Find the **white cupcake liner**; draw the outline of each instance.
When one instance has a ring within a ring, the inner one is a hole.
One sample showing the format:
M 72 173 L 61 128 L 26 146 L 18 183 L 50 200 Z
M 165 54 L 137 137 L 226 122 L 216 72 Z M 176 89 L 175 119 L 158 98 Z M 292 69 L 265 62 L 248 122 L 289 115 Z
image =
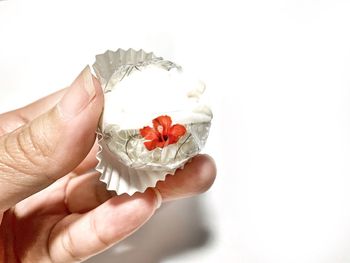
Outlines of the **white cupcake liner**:
M 114 191 L 118 194 L 128 193 L 126 194 L 131 195 L 137 192 L 144 192 L 147 188 L 151 187 L 155 187 L 158 181 L 164 181 L 167 175 L 174 175 L 177 169 L 183 169 L 186 163 L 190 161 L 190 159 L 183 163 L 180 167 L 168 170 L 161 171 L 157 171 L 145 169 L 137 169 L 131 168 L 125 165 L 116 158 L 114 154 L 109 151 L 107 146 L 103 142 L 102 135 L 98 133 L 98 140 L 99 150 L 97 154 L 98 164 L 95 169 L 101 173 L 100 180 L 106 184 L 107 190 Z
M 175 157 L 170 165 L 163 164 L 155 165 L 147 159 L 144 164 L 138 159 L 133 167 L 133 161 L 128 161 L 129 155 L 122 151 L 125 144 L 125 135 L 124 130 L 119 130 L 118 123 L 110 123 L 105 125 L 103 115 L 101 116 L 98 133 L 98 140 L 99 150 L 97 154 L 98 164 L 95 169 L 101 173 L 100 180 L 106 184 L 108 190 L 114 191 L 119 195 L 124 193 L 131 195 L 137 192 L 143 192 L 150 187 L 155 187 L 158 181 L 164 181 L 167 175 L 174 175 L 178 168 L 183 169 L 184 165 L 195 155 L 199 152 L 204 145 L 209 132 L 211 115 L 211 112 L 209 108 L 208 119 L 202 125 L 199 123 L 188 123 L 188 133 L 175 144 L 164 148 L 155 150 L 154 152 L 162 155 L 171 156 L 176 152 Z M 182 69 L 174 63 L 155 56 L 153 53 L 147 53 L 142 50 L 137 51 L 130 49 L 126 51 L 119 49 L 116 51 L 107 51 L 103 54 L 97 55 L 93 67 L 105 93 L 112 92 L 113 87 L 119 82 L 134 72 L 150 65 L 154 65 L 166 70 L 177 69 Z M 175 161 L 178 153 L 181 148 L 181 155 L 178 161 Z M 187 141 L 187 136 L 192 136 L 191 140 Z
M 169 70 L 173 68 L 181 69 L 180 66 L 170 61 L 165 60 L 161 57 L 155 56 L 153 52 L 148 53 L 141 49 L 137 51 L 131 48 L 127 50 L 119 49 L 115 52 L 108 50 L 102 54 L 96 55 L 96 61 L 92 66 L 105 92 L 110 91 L 115 84 L 120 81 L 125 77 L 131 74 L 134 70 L 138 70 L 139 67 L 143 67 L 151 64 L 155 65 L 157 64 L 161 67 L 165 69 Z

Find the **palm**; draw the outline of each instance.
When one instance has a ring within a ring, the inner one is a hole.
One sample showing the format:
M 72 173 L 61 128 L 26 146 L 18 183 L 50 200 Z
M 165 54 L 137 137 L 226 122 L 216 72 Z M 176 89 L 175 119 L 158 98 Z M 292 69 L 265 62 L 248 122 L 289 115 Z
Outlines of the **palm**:
M 135 194 L 132 201 L 129 196 L 116 196 L 112 193 L 105 190 L 105 185 L 97 180 L 98 174 L 94 172 L 81 175 L 75 171 L 57 181 L 46 189 L 29 197 L 4 213 L 3 219 L 0 228 L 0 238 L 3 242 L 0 253 L 6 252 L 8 256 L 21 262 L 74 262 L 79 261 L 107 248 L 114 243 L 124 238 L 144 223 L 154 213 L 153 201 L 154 197 L 152 191 L 147 191 L 143 194 Z M 174 176 L 168 177 L 166 181 L 157 183 L 158 188 L 165 200 L 170 200 L 192 195 L 206 190 L 212 184 L 214 177 L 207 177 L 204 181 L 203 174 L 198 170 L 199 166 L 211 160 L 205 156 L 200 156 L 188 165 L 187 170 L 181 170 Z M 191 183 L 196 179 L 203 179 L 196 184 Z M 198 171 L 197 175 L 192 173 Z
M 68 178 L 63 179 L 50 188 L 54 190 L 50 192 L 45 190 L 34 195 L 19 203 L 4 214 L 3 221 L 1 225 L 2 240 L 12 241 L 6 244 L 7 254 L 13 253 L 12 257 L 19 259 L 20 262 L 38 262 L 38 259 L 45 261 L 50 262 L 50 238 L 55 227 L 59 227 L 61 221 L 70 215 L 67 209 L 64 201 L 65 197 L 64 187 Z
M 82 175 L 83 169 L 92 165 L 93 160 L 90 158 L 91 154 L 86 159 L 77 169 L 59 180 L 44 190 L 31 196 L 17 204 L 3 214 L 3 219 L 0 227 L 1 239 L 6 241 L 6 245 L 0 247 L 7 250 L 7 253 L 13 253 L 13 257 L 19 259 L 20 262 L 36 262 L 40 261 L 55 262 L 60 260 L 52 257 L 52 246 L 56 244 L 55 239 L 63 235 L 67 228 L 64 225 L 69 222 L 71 224 L 76 220 L 85 214 L 113 195 L 105 191 L 103 184 L 98 182 L 96 173 Z M 95 184 L 95 191 L 86 192 L 83 197 L 79 191 L 79 186 L 85 186 Z M 69 243 L 61 247 L 67 250 L 73 260 L 75 256 L 69 249 Z M 100 233 L 89 233 L 93 235 L 97 235 Z
M 42 191 L 33 195 L 22 201 L 4 213 L 0 231 L 0 237 L 4 244 L 0 248 L 5 249 L 7 254 L 21 262 L 66 262 L 81 261 L 85 256 L 86 246 L 79 247 L 80 241 L 88 238 L 89 242 L 95 242 L 94 247 L 97 251 L 106 248 L 120 238 L 120 229 L 126 230 L 130 229 L 130 222 L 125 220 L 126 214 L 117 217 L 117 213 L 130 198 L 126 196 L 116 196 L 112 193 L 105 190 L 104 184 L 98 181 L 98 174 L 94 172 L 83 174 L 84 170 L 95 162 L 92 158 L 93 152 L 72 172 Z M 146 206 L 139 211 L 132 216 L 148 218 L 155 210 L 150 206 Z M 111 225 L 110 230 L 116 234 L 112 239 L 106 238 L 106 229 L 103 224 L 111 220 L 120 223 L 116 226 Z M 152 193 L 148 191 L 146 202 L 153 200 Z M 101 216 L 99 210 L 103 210 L 107 213 Z M 135 208 L 140 204 L 140 200 L 134 204 Z M 131 228 L 137 228 L 138 225 L 131 224 Z M 93 247 L 89 252 L 94 253 Z M 104 216 L 105 221 L 101 222 Z

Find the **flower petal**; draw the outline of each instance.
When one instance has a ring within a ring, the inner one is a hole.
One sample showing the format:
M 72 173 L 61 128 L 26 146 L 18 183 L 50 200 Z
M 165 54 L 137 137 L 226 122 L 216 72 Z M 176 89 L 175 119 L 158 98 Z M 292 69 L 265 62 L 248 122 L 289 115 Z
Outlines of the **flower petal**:
M 151 140 L 153 141 L 148 141 L 144 142 L 144 144 L 147 149 L 148 150 L 150 151 L 155 149 L 157 147 L 158 141 L 156 140 Z
M 147 140 L 158 140 L 159 136 L 158 132 L 152 128 L 148 126 L 145 127 L 141 129 L 140 128 L 140 133 L 143 138 Z
M 178 124 L 171 126 L 172 122 L 172 118 L 166 115 L 162 115 L 152 120 L 154 128 L 152 128 L 149 126 L 145 126 L 144 128 L 140 129 L 140 133 L 143 138 L 148 141 L 144 142 L 145 147 L 150 151 L 156 148 L 163 148 L 171 144 L 177 143 L 180 137 L 186 133 L 186 129 L 184 125 Z
M 178 124 L 174 124 L 170 129 L 168 134 L 169 140 L 169 144 L 173 144 L 177 142 L 181 136 L 182 136 L 186 133 L 186 129 L 185 126 Z
M 173 125 L 170 129 L 168 134 L 170 135 L 177 136 L 179 137 L 184 135 L 186 133 L 186 129 L 185 126 L 178 124 L 174 124 L 176 125 Z
M 163 127 L 162 128 L 162 134 L 165 135 L 167 134 L 171 126 L 172 122 L 171 117 L 170 117 L 166 115 L 162 115 L 164 116 L 160 116 L 154 119 L 153 120 L 152 122 L 155 130 L 158 131 L 159 131 L 159 126 Z
M 165 148 L 163 147 L 167 146 L 167 142 L 165 141 L 157 141 L 157 147 L 161 148 Z

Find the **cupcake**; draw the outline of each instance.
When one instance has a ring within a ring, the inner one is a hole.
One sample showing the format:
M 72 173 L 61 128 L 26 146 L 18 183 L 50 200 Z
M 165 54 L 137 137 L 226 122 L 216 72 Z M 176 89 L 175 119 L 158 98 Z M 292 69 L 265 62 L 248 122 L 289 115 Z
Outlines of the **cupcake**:
M 101 174 L 100 180 L 106 184 L 108 190 L 114 191 L 118 194 L 126 193 L 131 195 L 137 192 L 143 192 L 149 187 L 154 187 L 159 180 L 164 180 L 167 174 L 173 175 L 178 168 L 181 168 L 193 157 L 199 153 L 204 146 L 209 133 L 212 116 L 211 109 L 202 102 L 202 96 L 205 90 L 205 85 L 201 82 L 184 73 L 179 65 L 146 52 L 142 50 L 136 51 L 132 49 L 126 50 L 119 49 L 115 51 L 107 51 L 103 54 L 97 55 L 93 68 L 104 90 L 105 103 L 98 129 L 98 138 L 99 150 L 97 157 L 99 162 L 96 168 Z

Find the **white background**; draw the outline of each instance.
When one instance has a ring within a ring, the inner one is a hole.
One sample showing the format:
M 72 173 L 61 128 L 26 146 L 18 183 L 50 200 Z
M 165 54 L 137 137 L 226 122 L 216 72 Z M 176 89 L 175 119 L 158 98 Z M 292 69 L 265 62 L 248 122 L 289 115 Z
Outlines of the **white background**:
M 204 80 L 211 96 L 215 118 L 206 151 L 216 158 L 218 166 L 218 177 L 212 189 L 205 195 L 164 206 L 151 221 L 128 240 L 87 262 L 166 263 L 182 262 L 282 263 L 346 263 L 350 262 L 350 120 L 349 112 L 350 76 L 350 2 L 338 0 L 320 1 L 312 0 L 186 1 L 21 1 L 9 0 L 0 2 L 0 111 L 6 111 L 23 105 L 69 84 L 84 66 L 94 61 L 94 55 L 109 49 L 126 48 L 143 48 L 178 63 Z

